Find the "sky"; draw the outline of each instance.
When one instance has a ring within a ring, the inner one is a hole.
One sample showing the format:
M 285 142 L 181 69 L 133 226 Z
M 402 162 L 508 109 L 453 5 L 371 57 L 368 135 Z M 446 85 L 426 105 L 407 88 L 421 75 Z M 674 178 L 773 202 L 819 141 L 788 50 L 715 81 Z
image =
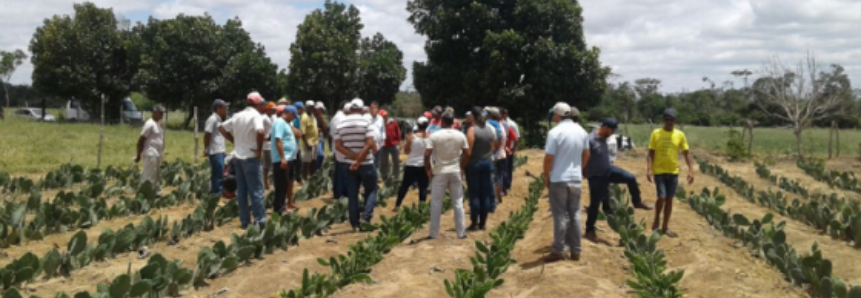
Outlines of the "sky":
M 586 43 L 601 48 L 601 62 L 613 69 L 613 82 L 629 81 L 649 77 L 661 79 L 663 92 L 676 92 L 696 90 L 706 87 L 703 76 L 719 83 L 730 80 L 739 88 L 743 83 L 729 74 L 734 70 L 748 69 L 756 73 L 768 58 L 779 57 L 786 62 L 797 62 L 810 52 L 825 68 L 834 63 L 844 65 L 852 81 L 861 82 L 861 39 L 857 31 L 861 28 L 861 1 L 853 0 L 581 0 L 585 22 Z M 287 68 L 290 60 L 289 47 L 304 16 L 324 4 L 321 0 L 246 1 L 242 0 L 93 0 L 99 7 L 112 7 L 115 13 L 133 21 L 146 21 L 149 17 L 170 18 L 178 14 L 199 15 L 207 12 L 220 22 L 238 16 L 254 40 L 263 44 L 268 54 L 280 68 Z M 427 60 L 423 48 L 425 39 L 407 21 L 406 0 L 350 0 L 360 11 L 364 26 L 362 36 L 370 36 L 378 32 L 397 44 L 404 53 L 404 63 L 408 70 L 408 77 L 401 89 L 412 89 L 411 66 L 413 62 Z M 0 50 L 26 49 L 35 30 L 45 19 L 57 14 L 72 14 L 74 1 L 60 0 L 0 0 Z M 18 84 L 31 82 L 32 65 L 28 61 L 17 69 L 11 81 Z

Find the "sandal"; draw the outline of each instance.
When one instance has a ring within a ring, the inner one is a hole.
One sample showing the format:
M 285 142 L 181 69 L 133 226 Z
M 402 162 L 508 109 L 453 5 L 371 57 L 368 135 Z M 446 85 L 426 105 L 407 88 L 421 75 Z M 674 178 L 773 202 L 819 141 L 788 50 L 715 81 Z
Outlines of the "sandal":
M 671 238 L 677 238 L 678 236 L 677 234 L 668 229 L 667 229 L 663 231 L 665 235 Z

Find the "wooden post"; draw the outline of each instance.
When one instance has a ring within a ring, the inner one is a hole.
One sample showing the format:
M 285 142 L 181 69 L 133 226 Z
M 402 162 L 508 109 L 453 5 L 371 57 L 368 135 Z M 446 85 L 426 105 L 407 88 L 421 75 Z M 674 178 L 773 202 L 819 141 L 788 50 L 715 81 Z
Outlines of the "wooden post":
M 105 121 L 104 114 L 105 98 L 104 94 L 102 94 L 101 99 L 101 109 L 100 107 L 101 113 L 100 111 L 101 117 L 101 123 L 98 148 L 97 164 L 97 168 L 101 169 L 101 163 L 103 147 L 103 141 Z
M 193 120 L 194 122 L 194 159 L 195 165 L 198 161 L 198 109 L 196 105 L 194 108 Z
M 837 122 L 836 121 L 832 121 L 833 128 L 834 128 L 836 148 L 836 153 L 837 154 L 834 156 L 839 158 L 840 154 L 840 145 L 839 130 L 839 126 Z
M 121 105 L 120 109 L 119 118 L 119 123 L 120 125 L 124 124 L 123 118 L 124 118 L 123 108 Z

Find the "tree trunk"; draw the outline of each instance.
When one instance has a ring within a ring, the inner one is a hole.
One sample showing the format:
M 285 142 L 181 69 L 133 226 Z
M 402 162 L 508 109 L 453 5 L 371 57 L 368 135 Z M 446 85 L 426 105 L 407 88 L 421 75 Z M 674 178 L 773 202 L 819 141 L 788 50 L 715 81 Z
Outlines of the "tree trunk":
M 748 152 L 748 156 L 752 156 L 752 146 L 754 137 L 753 128 L 752 124 L 749 124 L 747 129 L 749 130 L 749 135 Z
M 3 82 L 4 90 L 5 90 L 6 106 L 7 109 L 10 108 L 10 97 L 8 89 L 8 87 L 7 83 Z
M 796 138 L 797 158 L 801 160 L 804 160 L 804 158 L 802 150 L 802 129 L 798 127 L 794 129 L 794 134 Z
M 188 128 L 190 124 L 193 117 L 194 105 L 190 105 L 187 111 L 185 119 L 183 123 L 183 128 Z M 165 124 L 166 125 L 167 125 L 166 121 Z

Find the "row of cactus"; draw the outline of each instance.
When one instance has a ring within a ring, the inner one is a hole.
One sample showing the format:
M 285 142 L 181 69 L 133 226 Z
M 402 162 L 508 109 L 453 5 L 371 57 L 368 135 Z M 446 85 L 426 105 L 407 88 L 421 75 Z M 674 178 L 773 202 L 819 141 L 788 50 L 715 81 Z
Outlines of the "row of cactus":
M 637 221 L 634 215 L 634 208 L 628 205 L 628 199 L 620 187 L 613 185 L 610 203 L 613 213 L 605 215 L 609 226 L 620 235 L 620 242 L 625 248 L 624 254 L 631 264 L 632 272 L 636 279 L 627 281 L 628 286 L 635 290 L 642 297 L 653 297 L 680 298 L 683 294 L 678 284 L 684 275 L 684 270 L 667 271 L 667 261 L 664 251 L 657 248 L 657 244 L 661 237 L 661 232 L 654 232 L 650 235 L 646 235 L 646 226 L 643 220 Z
M 830 187 L 861 193 L 861 180 L 852 172 L 845 172 L 825 169 L 824 161 L 811 159 L 805 160 L 799 159 L 796 164 L 801 169 L 808 175 L 812 177 L 818 181 L 826 183 Z
M 493 241 L 487 245 L 479 240 L 475 242 L 476 249 L 475 256 L 469 259 L 473 266 L 471 270 L 465 269 L 456 269 L 454 281 L 445 280 L 446 291 L 449 296 L 459 298 L 471 298 L 484 297 L 494 288 L 502 285 L 505 281 L 499 277 L 512 265 L 516 263 L 511 254 L 517 241 L 523 238 L 525 233 L 533 219 L 533 215 L 537 210 L 537 204 L 544 188 L 543 178 L 536 178 L 529 186 L 529 196 L 525 198 L 526 202 L 519 211 L 511 213 L 508 219 L 495 228 L 489 235 Z
M 803 199 L 790 199 L 781 192 L 775 192 L 770 190 L 755 192 L 753 186 L 737 176 L 733 176 L 720 166 L 711 164 L 705 161 L 699 161 L 701 172 L 714 176 L 732 188 L 748 201 L 762 205 L 777 212 L 783 216 L 787 216 L 819 230 L 824 234 L 829 234 L 835 239 L 854 243 L 855 247 L 861 249 L 861 203 L 855 200 L 840 198 L 835 194 L 827 195 L 815 194 Z
M 785 177 L 772 174 L 765 164 L 757 162 L 755 162 L 756 173 L 762 178 L 768 180 L 773 184 L 777 185 L 779 188 L 788 192 L 794 193 L 806 198 L 810 196 L 810 194 L 806 187 L 803 186 L 799 181 L 790 179 Z
M 296 192 L 294 196 L 296 201 L 303 201 L 318 197 L 331 188 L 332 182 L 331 180 L 333 176 L 331 174 L 334 169 L 334 159 L 330 157 L 325 159 L 322 168 L 318 169 L 308 180 L 302 188 Z
M 786 240 L 785 223 L 773 224 L 773 214 L 767 214 L 761 219 L 750 220 L 742 214 L 731 214 L 720 208 L 725 201 L 725 196 L 719 192 L 719 188 L 713 190 L 703 189 L 699 194 L 692 192 L 688 195 L 681 196 L 680 200 L 686 201 L 696 212 L 706 218 L 710 225 L 728 237 L 739 240 L 757 256 L 763 259 L 782 273 L 788 281 L 799 286 L 808 286 L 809 293 L 814 297 L 831 298 L 861 298 L 861 286 L 848 286 L 840 279 L 832 274 L 832 262 L 823 256 L 817 244 L 813 243 L 811 254 L 800 255 Z

